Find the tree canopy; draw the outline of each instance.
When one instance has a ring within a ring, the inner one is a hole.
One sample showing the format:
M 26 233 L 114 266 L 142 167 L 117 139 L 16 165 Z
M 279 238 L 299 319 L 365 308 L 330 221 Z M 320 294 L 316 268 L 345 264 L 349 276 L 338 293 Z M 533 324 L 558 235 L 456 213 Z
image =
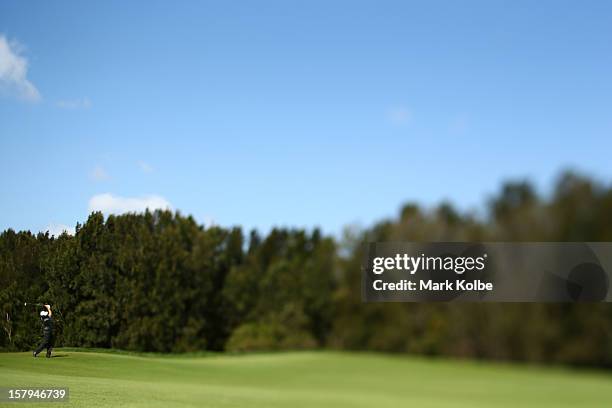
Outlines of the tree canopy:
M 1 350 L 30 350 L 40 336 L 36 310 L 22 306 L 24 302 L 51 302 L 56 310 L 57 345 L 117 348 L 140 351 L 179 352 L 201 350 L 268 350 L 330 347 L 343 349 L 379 351 L 612 366 L 612 306 L 608 304 L 463 304 L 361 303 L 360 266 L 364 241 L 612 241 L 612 189 L 573 173 L 562 174 L 552 193 L 543 199 L 527 181 L 505 183 L 487 205 L 488 213 L 480 216 L 460 212 L 449 202 L 427 210 L 415 204 L 406 204 L 395 219 L 385 220 L 365 230 L 349 229 L 341 240 L 323 235 L 319 230 L 275 229 L 263 236 L 255 231 L 245 235 L 241 228 L 203 227 L 191 217 L 167 211 L 105 216 L 93 212 L 74 234 L 52 237 L 47 233 L 16 232 L 10 229 L 0 233 L 0 308 L 2 312 Z

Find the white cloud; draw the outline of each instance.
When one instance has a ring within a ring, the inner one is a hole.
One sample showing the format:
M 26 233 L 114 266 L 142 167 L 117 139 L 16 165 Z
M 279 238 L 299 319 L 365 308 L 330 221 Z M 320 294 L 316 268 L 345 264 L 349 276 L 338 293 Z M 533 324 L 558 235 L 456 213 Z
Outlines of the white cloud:
M 140 197 L 122 197 L 113 195 L 109 193 L 94 195 L 89 201 L 89 212 L 100 211 L 105 214 L 121 214 L 131 212 L 143 212 L 147 209 L 151 210 L 160 209 L 172 209 L 171 204 L 163 197 L 155 195 L 152 195 Z
M 15 42 L 9 42 L 4 35 L 0 35 L 0 91 L 27 101 L 34 102 L 39 101 L 41 97 L 39 92 L 32 82 L 27 79 L 28 61 L 24 56 L 20 55 L 22 47 Z
M 104 181 L 110 179 L 110 177 L 104 168 L 100 166 L 95 166 L 91 173 L 91 178 L 96 181 Z
M 215 218 L 210 215 L 204 215 L 202 222 L 206 227 L 212 227 L 216 225 L 217 225 Z
M 67 226 L 67 225 L 55 223 L 51 223 L 43 229 L 43 232 L 49 232 L 50 235 L 56 237 L 60 236 L 64 231 L 70 235 L 74 235 L 75 231 L 75 229 L 76 228 Z
M 400 107 L 395 107 L 391 109 L 387 112 L 387 116 L 390 122 L 396 125 L 403 125 L 407 124 L 411 122 L 413 116 L 411 111 L 407 108 L 403 106 L 398 106 Z
M 63 109 L 76 110 L 83 110 L 91 108 L 91 101 L 86 97 L 83 98 L 78 98 L 74 99 L 62 100 L 57 101 L 56 106 Z
M 150 173 L 154 170 L 152 166 L 146 162 L 142 161 L 138 161 L 138 163 L 137 163 L 141 171 L 145 173 Z

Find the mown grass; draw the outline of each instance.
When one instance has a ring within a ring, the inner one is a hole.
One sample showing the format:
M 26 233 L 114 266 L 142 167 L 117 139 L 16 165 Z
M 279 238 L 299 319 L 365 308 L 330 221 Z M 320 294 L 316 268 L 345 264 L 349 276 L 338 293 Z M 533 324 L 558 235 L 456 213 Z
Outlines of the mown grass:
M 439 360 L 387 355 L 331 352 L 303 352 L 233 355 L 216 354 L 204 355 L 163 355 L 89 351 L 74 349 L 58 349 L 53 359 L 34 358 L 28 353 L 0 353 L 0 386 L 70 387 L 70 403 L 52 406 L 89 407 L 397 407 L 403 406 L 426 407 L 599 407 L 612 405 L 612 376 L 605 373 L 518 365 Z M 42 405 L 19 403 L 19 407 Z

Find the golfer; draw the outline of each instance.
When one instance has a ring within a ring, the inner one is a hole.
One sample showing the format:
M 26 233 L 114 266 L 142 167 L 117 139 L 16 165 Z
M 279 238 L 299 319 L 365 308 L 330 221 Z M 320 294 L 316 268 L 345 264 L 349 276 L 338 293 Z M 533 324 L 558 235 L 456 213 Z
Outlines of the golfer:
M 46 348 L 46 357 L 50 359 L 54 340 L 54 330 L 51 307 L 47 304 L 43 306 L 47 309 L 40 312 L 40 317 L 42 322 L 43 338 L 42 342 L 34 352 L 33 350 L 33 356 L 37 357 L 42 350 Z

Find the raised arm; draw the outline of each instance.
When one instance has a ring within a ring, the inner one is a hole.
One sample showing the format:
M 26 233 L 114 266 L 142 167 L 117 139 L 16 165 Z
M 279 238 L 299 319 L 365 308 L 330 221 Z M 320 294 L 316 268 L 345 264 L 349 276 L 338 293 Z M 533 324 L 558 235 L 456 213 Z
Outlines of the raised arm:
M 51 306 L 47 304 L 44 305 L 47 310 L 49 314 L 49 316 L 52 316 L 52 313 Z

